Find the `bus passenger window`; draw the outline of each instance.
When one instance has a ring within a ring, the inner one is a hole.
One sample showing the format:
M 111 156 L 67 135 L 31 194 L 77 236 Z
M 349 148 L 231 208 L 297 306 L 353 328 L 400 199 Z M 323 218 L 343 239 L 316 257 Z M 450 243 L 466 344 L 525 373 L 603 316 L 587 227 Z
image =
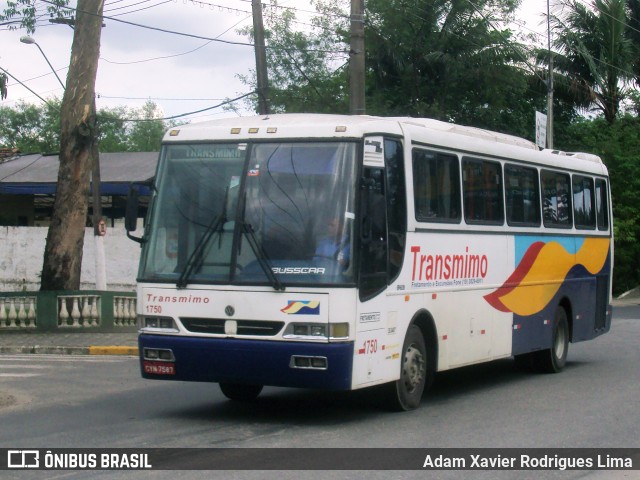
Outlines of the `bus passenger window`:
M 414 149 L 413 154 L 413 170 L 415 201 L 415 214 L 416 220 L 424 222 L 436 222 L 459 223 L 461 218 L 459 168 L 457 156 L 436 152 Z
M 576 228 L 581 229 L 595 229 L 596 225 L 594 198 L 594 183 L 592 178 L 582 176 L 574 175 L 572 180 L 574 213 L 574 219 Z
M 608 230 L 609 226 L 608 213 L 607 188 L 607 185 L 605 180 L 598 179 L 595 183 L 596 191 L 596 209 L 597 225 L 599 230 Z
M 536 169 L 507 164 L 505 167 L 505 185 L 507 221 L 509 225 L 524 226 L 540 226 L 540 208 L 538 175 Z
M 546 227 L 559 228 L 571 228 L 572 224 L 572 218 L 570 194 L 570 182 L 569 175 L 557 172 L 546 171 L 542 171 L 541 175 L 543 206 L 543 212 L 544 224 Z
M 463 192 L 465 221 L 470 224 L 483 224 L 502 225 L 504 221 L 503 203 L 502 172 L 500 163 L 474 159 L 463 159 Z

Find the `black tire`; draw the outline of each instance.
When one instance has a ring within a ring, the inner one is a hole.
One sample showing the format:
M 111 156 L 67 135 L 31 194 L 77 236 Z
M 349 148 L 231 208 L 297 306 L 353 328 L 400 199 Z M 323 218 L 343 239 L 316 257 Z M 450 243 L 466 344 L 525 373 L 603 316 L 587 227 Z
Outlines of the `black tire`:
M 388 390 L 388 404 L 391 409 L 398 411 L 408 411 L 416 409 L 420 405 L 423 393 L 426 387 L 430 382 L 431 372 L 428 362 L 427 350 L 421 329 L 415 325 L 411 325 L 408 330 L 403 345 L 400 378 L 387 386 Z
M 528 353 L 524 354 L 515 355 L 514 358 L 515 365 L 518 370 L 525 372 L 530 372 L 534 370 L 533 361 L 533 353 Z
M 569 329 L 566 310 L 562 307 L 558 307 L 555 314 L 553 329 L 553 335 L 551 348 L 535 352 L 533 357 L 534 365 L 538 371 L 545 373 L 558 373 L 565 367 L 568 350 L 569 338 Z
M 222 392 L 228 399 L 236 401 L 248 402 L 256 399 L 262 391 L 263 387 L 262 385 L 251 385 L 228 383 L 220 383 L 219 385 Z

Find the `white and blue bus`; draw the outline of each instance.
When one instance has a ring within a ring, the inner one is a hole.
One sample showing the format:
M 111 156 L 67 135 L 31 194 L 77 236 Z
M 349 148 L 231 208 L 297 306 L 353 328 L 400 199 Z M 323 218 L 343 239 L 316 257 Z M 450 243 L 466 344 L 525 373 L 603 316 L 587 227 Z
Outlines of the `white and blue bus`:
M 416 409 L 436 372 L 507 357 L 545 372 L 559 372 L 565 365 L 569 343 L 592 339 L 610 330 L 613 250 L 609 180 L 606 167 L 596 155 L 541 150 L 525 139 L 427 119 L 298 114 L 227 119 L 178 127 L 165 133 L 143 236 L 138 282 L 139 346 L 142 376 L 151 379 L 217 382 L 228 399 L 254 400 L 265 385 L 348 391 L 378 385 L 398 409 Z M 134 230 L 137 200 L 134 190 L 129 203 L 127 229 Z

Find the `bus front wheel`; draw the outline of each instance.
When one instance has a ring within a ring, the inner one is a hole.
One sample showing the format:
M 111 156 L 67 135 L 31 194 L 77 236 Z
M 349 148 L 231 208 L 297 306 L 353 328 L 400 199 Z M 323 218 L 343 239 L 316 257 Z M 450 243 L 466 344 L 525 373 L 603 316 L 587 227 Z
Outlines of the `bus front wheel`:
M 425 342 L 421 329 L 415 325 L 411 325 L 408 330 L 405 339 L 402 352 L 400 379 L 388 385 L 389 399 L 390 407 L 394 410 L 409 411 L 417 408 L 420 404 L 423 393 L 427 384 L 428 368 L 428 359 Z
M 259 395 L 263 389 L 263 385 L 251 385 L 228 383 L 218 383 L 222 392 L 227 398 L 231 400 L 247 402 L 255 400 Z
M 552 343 L 551 348 L 535 352 L 533 358 L 534 364 L 538 371 L 545 373 L 558 373 L 565 367 L 568 350 L 569 336 L 569 329 L 568 325 L 567 314 L 564 308 L 560 306 L 556 311 L 554 321 Z

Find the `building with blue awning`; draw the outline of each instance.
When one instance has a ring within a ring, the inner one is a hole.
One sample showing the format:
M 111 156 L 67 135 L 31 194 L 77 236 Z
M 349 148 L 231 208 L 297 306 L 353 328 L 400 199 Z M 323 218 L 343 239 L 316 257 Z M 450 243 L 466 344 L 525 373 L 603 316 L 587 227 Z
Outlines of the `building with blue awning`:
M 59 155 L 35 154 L 13 155 L 0 161 L 0 225 L 9 226 L 31 226 L 35 225 L 46 226 L 50 217 L 57 184 L 59 161 Z M 100 153 L 101 192 L 103 215 L 108 221 L 123 217 L 127 193 L 131 182 L 142 182 L 151 180 L 155 174 L 158 157 L 158 152 L 121 152 L 117 153 Z M 91 213 L 91 197 L 89 197 L 90 208 L 87 214 L 89 220 Z M 89 196 L 92 189 L 88 188 Z

